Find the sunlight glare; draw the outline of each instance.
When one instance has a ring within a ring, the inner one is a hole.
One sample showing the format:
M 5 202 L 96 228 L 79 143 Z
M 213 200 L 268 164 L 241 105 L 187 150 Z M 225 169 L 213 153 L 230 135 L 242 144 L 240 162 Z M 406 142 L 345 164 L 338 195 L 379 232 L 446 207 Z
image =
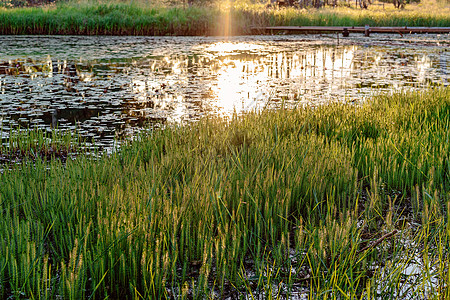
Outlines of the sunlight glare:
M 220 41 L 220 42 L 215 43 L 206 48 L 205 47 L 205 51 L 214 53 L 214 55 L 224 56 L 225 55 L 229 55 L 234 53 L 251 52 L 256 52 L 263 49 L 264 48 L 263 46 L 249 43 L 239 42 L 235 43 L 237 42 Z

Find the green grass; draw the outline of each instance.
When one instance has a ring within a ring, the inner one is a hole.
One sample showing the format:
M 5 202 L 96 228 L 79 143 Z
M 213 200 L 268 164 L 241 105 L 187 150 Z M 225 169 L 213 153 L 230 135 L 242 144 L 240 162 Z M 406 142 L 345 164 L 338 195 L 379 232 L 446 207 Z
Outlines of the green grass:
M 374 4 L 369 10 L 345 7 L 317 9 L 266 9 L 264 5 L 249 4 L 237 2 L 235 6 L 230 7 L 220 2 L 216 4 L 207 6 L 185 6 L 181 5 L 169 6 L 135 2 L 114 2 L 106 3 L 95 1 L 61 3 L 55 6 L 27 8 L 0 8 L 0 34 L 69 34 L 92 35 L 220 35 L 229 34 L 233 35 L 250 34 L 252 26 L 298 25 L 333 26 L 363 26 L 367 24 L 371 26 L 429 26 L 446 27 L 450 26 L 450 6 L 446 5 L 423 6 L 415 4 L 408 5 L 406 10 L 384 9 Z
M 211 22 L 206 10 L 195 6 L 185 10 L 181 8 L 170 8 L 162 7 L 143 9 L 133 5 L 119 3 L 115 4 L 85 4 L 75 5 L 61 4 L 54 8 L 19 8 L 0 11 L 0 34 L 69 34 L 92 35 L 160 35 L 171 34 L 184 35 L 193 34 L 192 26 L 204 32 L 204 27 Z
M 17 128 L 6 133 L 6 137 L 0 140 L 0 164 L 11 163 L 19 163 L 23 161 L 44 160 L 59 159 L 64 161 L 72 156 L 86 152 L 86 142 L 81 139 L 79 135 L 73 132 L 64 132 L 55 130 L 51 131 L 47 131 L 40 129 L 31 129 L 27 130 L 23 128 Z M 0 132 L 4 131 L 0 126 Z
M 6 168 L 0 176 L 0 297 L 40 299 L 124 298 L 149 299 L 178 297 L 198 299 L 250 295 L 276 298 L 306 288 L 312 298 L 386 299 L 422 297 L 425 289 L 433 299 L 444 299 L 449 297 L 448 272 L 450 226 L 448 220 L 450 213 L 450 88 L 442 88 L 419 93 L 403 93 L 376 97 L 361 106 L 334 103 L 318 107 L 250 113 L 229 119 L 211 118 L 186 126 L 174 126 L 148 133 L 114 154 L 94 160 L 82 155 L 73 160 L 37 160 Z M 415 263 L 419 266 L 417 274 L 405 273 Z

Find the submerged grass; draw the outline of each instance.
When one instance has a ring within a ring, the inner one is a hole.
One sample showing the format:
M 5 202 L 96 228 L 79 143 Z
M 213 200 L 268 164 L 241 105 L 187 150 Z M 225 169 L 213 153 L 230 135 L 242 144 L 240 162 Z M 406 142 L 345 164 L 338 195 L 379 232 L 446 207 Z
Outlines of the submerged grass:
M 411 5 L 405 10 L 398 10 L 386 9 L 376 6 L 368 10 L 347 7 L 316 9 L 269 9 L 262 5 L 243 3 L 237 2 L 233 7 L 226 4 L 218 4 L 206 6 L 168 6 L 135 2 L 116 2 L 83 1 L 75 2 L 61 3 L 55 6 L 26 8 L 0 9 L 0 34 L 69 34 L 92 35 L 231 35 L 251 34 L 251 26 L 306 25 L 325 26 L 362 26 L 366 25 L 375 26 L 429 26 L 446 27 L 450 26 L 449 6 L 431 6 Z
M 449 279 L 448 274 L 450 226 L 448 220 L 450 212 L 450 89 L 445 88 L 419 93 L 403 93 L 376 97 L 362 106 L 335 103 L 317 107 L 250 113 L 228 119 L 212 118 L 184 127 L 170 127 L 144 135 L 115 154 L 96 160 L 81 156 L 64 164 L 57 160 L 20 165 L 0 175 L 0 297 L 42 299 L 121 298 L 185 298 L 292 297 L 299 293 L 305 293 L 315 299 L 337 298 L 341 299 L 449 298 Z

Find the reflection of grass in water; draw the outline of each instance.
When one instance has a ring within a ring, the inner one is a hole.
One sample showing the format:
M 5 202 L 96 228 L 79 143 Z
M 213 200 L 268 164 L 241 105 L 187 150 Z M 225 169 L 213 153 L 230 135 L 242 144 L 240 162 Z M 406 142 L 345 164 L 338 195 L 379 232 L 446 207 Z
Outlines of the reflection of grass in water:
M 62 165 L 59 161 L 21 165 L 0 175 L 0 258 L 1 298 L 13 295 L 31 297 L 79 299 L 90 296 L 117 298 L 156 298 L 180 295 L 205 298 L 215 291 L 224 296 L 228 293 L 271 293 L 276 286 L 285 287 L 287 293 L 306 286 L 313 298 L 333 297 L 382 298 L 401 293 L 406 298 L 421 292 L 432 277 L 438 279 L 430 293 L 448 297 L 448 265 L 450 178 L 450 89 L 431 90 L 417 94 L 399 94 L 376 97 L 362 106 L 331 104 L 318 107 L 250 113 L 229 120 L 209 119 L 184 127 L 169 127 L 141 137 L 115 154 L 95 161 L 81 156 Z M 413 260 L 419 260 L 419 276 L 405 272 Z M 400 231 L 373 247 L 383 234 L 395 230 Z
M 87 34 L 91 35 L 102 34 L 127 35 L 189 35 L 224 34 L 221 22 L 226 14 L 230 13 L 231 19 L 231 34 L 237 34 L 250 33 L 249 26 L 284 25 L 294 25 L 363 26 L 367 24 L 373 26 L 450 26 L 449 8 L 445 6 L 433 5 L 435 6 L 407 5 L 406 10 L 394 10 L 387 5 L 385 10 L 374 4 L 369 10 L 363 10 L 352 8 L 326 8 L 318 10 L 279 9 L 266 9 L 261 5 L 245 5 L 239 2 L 229 10 L 220 5 L 212 5 L 205 7 L 193 6 L 189 7 L 175 6 L 151 5 L 140 2 L 125 3 L 121 2 L 106 3 L 89 1 L 77 3 L 72 2 L 60 4 L 54 7 L 9 9 L 0 10 L 0 34 L 22 34 L 26 33 L 41 34 Z

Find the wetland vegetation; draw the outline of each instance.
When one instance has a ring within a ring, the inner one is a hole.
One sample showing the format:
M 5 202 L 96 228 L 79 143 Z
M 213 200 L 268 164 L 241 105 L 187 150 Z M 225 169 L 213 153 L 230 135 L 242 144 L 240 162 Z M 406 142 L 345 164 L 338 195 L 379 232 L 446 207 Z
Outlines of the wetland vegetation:
M 340 40 L 327 35 L 318 37 L 244 37 L 224 41 L 201 37 L 178 38 L 166 37 L 1 37 L 0 64 L 0 298 L 5 299 L 286 299 L 450 299 L 449 253 L 450 245 L 450 99 L 447 37 L 380 38 L 376 44 L 368 37 Z M 222 2 L 132 2 L 85 1 L 52 3 L 34 7 L 0 7 L 0 34 L 143 35 L 247 35 L 252 25 L 295 25 L 450 26 L 450 9 L 447 1 L 410 3 L 401 11 L 377 1 L 364 10 L 348 1 L 332 1 L 338 7 L 306 8 L 281 8 L 248 1 Z M 103 152 L 81 137 L 98 138 L 109 151 Z M 117 135 L 134 136 L 115 148 Z M 23 3 L 19 0 L 3 0 L 2 4 Z
M 29 155 L 20 165 L 8 165 L 0 175 L 0 297 L 41 299 L 124 298 L 148 299 L 167 298 L 263 298 L 372 299 L 406 298 L 411 299 L 442 299 L 450 297 L 448 268 L 450 233 L 450 90 L 447 86 L 419 92 L 376 96 L 362 105 L 336 103 L 292 109 L 266 110 L 235 115 L 229 118 L 210 117 L 185 126 L 174 125 L 142 134 L 115 153 L 96 159 L 83 155 L 64 161 Z M 39 133 L 31 137 L 9 137 L 27 142 L 12 142 L 26 153 L 34 149 L 29 142 L 45 140 Z M 60 136 L 62 146 L 70 144 L 70 140 Z
M 292 7 L 279 9 L 277 6 L 268 8 L 266 2 L 237 1 L 231 2 L 215 1 L 206 3 L 197 1 L 188 6 L 186 2 L 174 1 L 170 3 L 138 1 L 127 2 L 96 1 L 60 2 L 44 6 L 32 7 L 0 8 L 0 34 L 59 34 L 82 35 L 239 35 L 251 34 L 251 26 L 307 25 L 322 26 L 394 26 L 423 26 L 446 27 L 450 26 L 450 5 L 445 1 L 437 1 L 424 0 L 420 3 L 408 4 L 404 10 L 395 9 L 392 4 L 377 2 L 363 10 L 358 6 L 351 5 L 353 2 L 334 2 L 340 5 L 336 7 L 310 8 L 298 8 Z

